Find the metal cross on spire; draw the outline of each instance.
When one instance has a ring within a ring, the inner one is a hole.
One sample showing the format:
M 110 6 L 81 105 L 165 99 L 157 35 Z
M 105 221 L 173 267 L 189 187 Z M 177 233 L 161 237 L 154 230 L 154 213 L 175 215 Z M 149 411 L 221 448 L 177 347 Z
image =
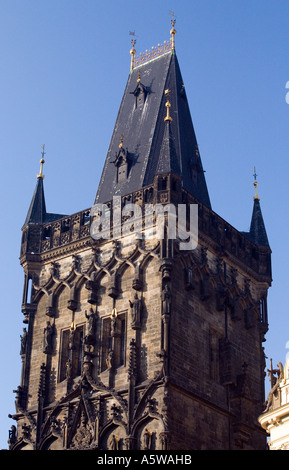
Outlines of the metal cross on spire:
M 170 11 L 170 13 L 172 17 L 171 22 L 172 28 L 170 32 L 171 36 L 172 36 L 171 38 L 172 50 L 176 49 L 175 48 L 175 37 L 176 33 L 175 26 L 176 21 L 174 13 L 174 11 Z
M 133 46 L 133 48 L 136 43 L 135 35 L 135 31 L 130 31 L 129 34 L 130 35 L 134 37 L 131 39 L 131 43 Z
M 135 31 L 130 31 L 129 34 L 130 35 L 134 37 L 131 40 L 132 47 L 130 51 L 131 57 L 131 69 L 132 71 L 135 65 L 135 56 L 136 52 L 135 47 L 136 42 L 135 35 Z
M 45 145 L 43 145 L 41 146 L 42 150 L 41 155 L 42 157 L 40 161 L 40 171 L 38 175 L 37 174 L 37 178 L 42 178 L 42 179 L 44 178 L 43 171 L 43 166 L 45 162 L 44 158 L 45 152 Z
M 258 199 L 260 199 L 257 193 L 257 185 L 258 187 L 257 177 L 256 168 L 254 167 L 253 169 L 254 183 L 253 182 L 255 189 L 255 194 L 254 199 L 260 200 Z
M 170 12 L 169 10 L 169 12 L 172 17 L 171 23 L 173 27 L 175 23 L 176 22 L 174 12 L 172 9 Z

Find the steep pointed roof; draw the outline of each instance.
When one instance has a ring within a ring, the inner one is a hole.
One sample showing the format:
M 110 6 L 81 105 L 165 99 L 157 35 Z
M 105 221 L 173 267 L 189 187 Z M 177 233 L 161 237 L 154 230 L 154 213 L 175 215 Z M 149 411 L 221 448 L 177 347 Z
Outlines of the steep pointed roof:
M 259 198 L 254 198 L 254 202 L 252 215 L 250 229 L 248 236 L 256 245 L 263 246 L 269 246 L 268 238 L 267 235 L 263 218 Z
M 40 161 L 40 171 L 37 177 L 37 181 L 35 189 L 30 205 L 24 224 L 24 227 L 29 224 L 42 224 L 56 220 L 60 218 L 64 217 L 64 215 L 58 214 L 47 213 L 44 193 L 44 177 L 43 173 L 44 155 L 44 146 L 42 146 L 42 157 Z
M 193 125 L 183 82 L 177 58 L 173 49 L 156 58 L 133 68 L 130 73 L 118 114 L 95 200 L 95 203 L 104 203 L 112 200 L 113 196 L 122 196 L 138 190 L 153 183 L 154 178 L 161 166 L 164 159 L 163 150 L 167 143 L 174 141 L 174 151 L 170 156 L 171 172 L 177 168 L 182 178 L 183 187 L 201 202 L 210 208 L 211 206 Z M 123 136 L 123 144 L 129 156 L 130 162 L 126 178 L 117 179 L 116 157 L 118 153 L 121 136 Z M 169 133 L 164 119 L 166 114 L 166 90 L 170 90 L 171 114 L 173 121 L 170 125 Z
M 24 225 L 31 223 L 36 224 L 40 224 L 44 223 L 46 215 L 46 207 L 44 193 L 43 177 L 38 177 L 35 189 L 30 205 L 26 218 Z
M 250 231 L 245 234 L 252 242 L 259 246 L 265 246 L 269 247 L 269 243 L 266 231 L 262 213 L 260 203 L 260 199 L 258 195 L 257 188 L 258 187 L 257 176 L 255 166 L 253 170 L 254 172 L 254 183 L 253 183 L 255 190 L 253 209 L 250 228 Z
M 175 147 L 174 140 L 171 129 L 171 121 L 168 119 L 165 126 L 163 140 L 162 145 L 160 151 L 156 173 L 156 174 L 173 173 L 179 175 L 181 174 L 178 157 L 176 153 Z

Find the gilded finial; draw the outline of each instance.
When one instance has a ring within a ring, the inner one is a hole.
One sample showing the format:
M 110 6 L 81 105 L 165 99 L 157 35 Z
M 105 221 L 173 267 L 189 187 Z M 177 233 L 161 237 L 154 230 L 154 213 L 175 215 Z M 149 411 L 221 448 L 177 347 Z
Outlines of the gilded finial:
M 257 179 L 256 169 L 255 167 L 253 168 L 254 184 L 253 182 L 255 189 L 255 193 L 254 200 L 260 200 L 260 199 L 257 192 L 257 188 L 258 184 Z
M 176 20 L 174 15 L 174 11 L 170 11 L 170 13 L 172 17 L 171 21 L 172 29 L 170 30 L 171 38 L 172 50 L 175 50 L 175 37 L 176 33 L 175 26 Z
M 165 105 L 167 109 L 167 114 L 165 118 L 164 119 L 165 122 L 170 121 L 168 122 L 172 122 L 172 119 L 170 115 L 170 109 L 171 105 L 169 99 L 170 90 L 168 89 L 166 90 L 165 91 L 165 95 L 167 95 L 167 100 Z
M 117 318 L 118 315 L 117 310 L 116 308 L 113 308 L 110 316 L 111 319 L 116 318 Z
M 138 76 L 137 81 L 139 84 L 141 80 L 140 72 L 138 72 Z
M 41 178 L 44 179 L 43 170 L 43 166 L 45 162 L 44 157 L 45 153 L 44 148 L 45 150 L 45 145 L 43 145 L 41 146 L 42 150 L 41 157 L 42 155 L 42 157 L 40 161 L 40 171 L 38 175 L 37 174 L 37 178 Z
M 135 31 L 128 33 L 134 38 L 131 41 L 132 47 L 130 51 L 131 57 L 131 70 L 135 69 L 134 68 L 135 58 L 136 51 L 134 47 L 136 43 L 135 35 Z
M 122 134 L 120 138 L 119 148 L 120 150 L 123 146 L 123 136 Z

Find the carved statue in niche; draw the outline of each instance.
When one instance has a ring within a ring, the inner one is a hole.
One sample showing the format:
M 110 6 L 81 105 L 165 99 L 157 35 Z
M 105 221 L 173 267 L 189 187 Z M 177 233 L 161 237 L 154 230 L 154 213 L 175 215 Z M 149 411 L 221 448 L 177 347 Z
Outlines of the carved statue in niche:
M 161 450 L 167 450 L 168 446 L 168 441 L 167 434 L 166 432 L 162 432 L 161 434 L 160 432 L 159 439 L 160 437 Z
M 115 336 L 116 332 L 117 322 L 117 316 L 113 314 L 111 316 L 111 329 L 110 334 L 111 336 Z
M 132 326 L 139 326 L 141 322 L 141 299 L 138 298 L 138 294 L 136 292 L 133 301 L 129 301 L 131 309 L 132 322 Z
M 146 427 L 143 438 L 143 447 L 145 450 L 149 450 L 151 449 L 151 445 L 152 439 L 151 440 L 152 434 Z
M 115 435 L 114 433 L 109 441 L 109 449 L 112 450 L 118 450 L 119 448 L 118 444 L 118 440 L 116 436 Z
M 67 380 L 70 380 L 72 376 L 72 363 L 70 358 L 69 358 L 66 364 L 66 376 Z
M 93 345 L 84 343 L 83 348 L 83 359 L 82 370 L 83 374 L 87 374 L 85 373 L 91 374 L 93 365 L 93 357 L 95 357 L 94 353 L 94 347 Z
M 113 366 L 113 352 L 114 351 L 110 350 L 106 359 L 106 363 L 107 369 L 111 369 Z
M 68 346 L 70 350 L 74 349 L 74 344 L 75 330 L 74 323 L 73 323 L 70 329 L 69 334 L 69 342 Z
M 171 295 L 170 288 L 168 284 L 166 284 L 163 290 L 162 295 L 162 313 L 165 314 L 170 314 L 171 304 Z
M 46 326 L 43 333 L 44 333 L 43 344 L 43 352 L 47 354 L 51 353 L 52 351 L 52 343 L 54 331 L 53 325 L 50 324 L 50 321 L 47 321 Z
M 96 319 L 96 314 L 94 313 L 92 307 L 89 314 L 88 315 L 86 310 L 85 313 L 86 320 L 85 337 L 85 342 L 88 343 L 94 340 L 95 339 Z
M 27 332 L 26 328 L 23 328 L 23 333 L 22 337 L 20 334 L 21 342 L 20 355 L 24 355 L 26 353 L 27 337 Z

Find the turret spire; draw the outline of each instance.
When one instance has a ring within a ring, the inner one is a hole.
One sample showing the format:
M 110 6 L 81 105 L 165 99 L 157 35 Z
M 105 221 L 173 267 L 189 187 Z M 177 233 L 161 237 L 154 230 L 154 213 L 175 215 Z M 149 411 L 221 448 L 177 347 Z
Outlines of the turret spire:
M 249 238 L 257 245 L 262 246 L 269 246 L 268 238 L 267 235 L 263 218 L 260 203 L 260 199 L 257 192 L 257 187 L 258 185 L 257 180 L 257 176 L 255 166 L 253 170 L 255 194 L 253 198 L 254 202 L 250 228 L 249 234 Z
M 61 214 L 54 214 L 46 212 L 46 206 L 44 192 L 44 181 L 43 166 L 45 162 L 44 158 L 45 152 L 45 145 L 41 145 L 42 153 L 41 151 L 40 170 L 37 176 L 37 181 L 35 189 L 28 212 L 26 218 L 24 225 L 25 226 L 29 224 L 42 224 L 46 222 L 56 220 L 65 216 Z

